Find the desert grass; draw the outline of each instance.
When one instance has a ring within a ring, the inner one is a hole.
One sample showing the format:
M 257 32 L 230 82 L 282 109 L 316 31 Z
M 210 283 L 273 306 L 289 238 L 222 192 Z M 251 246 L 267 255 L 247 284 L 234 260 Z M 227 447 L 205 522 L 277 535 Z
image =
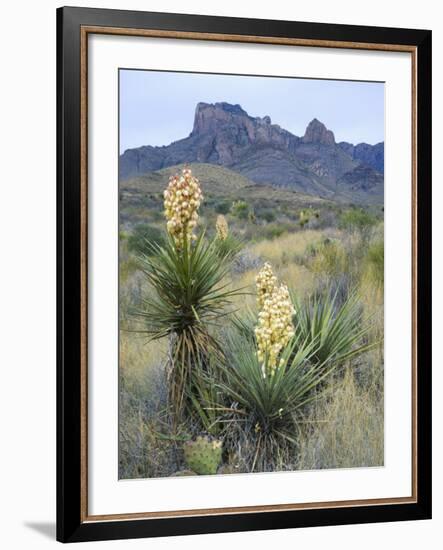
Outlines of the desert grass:
M 166 406 L 166 375 L 164 367 L 167 348 L 167 341 L 161 340 L 147 343 L 139 334 L 125 330 L 120 330 L 119 419 L 119 478 L 155 477 L 168 475 L 174 471 L 174 447 L 169 441 L 160 446 L 156 434 L 161 428 L 161 412 Z
M 307 230 L 297 232 L 284 234 L 277 238 L 270 240 L 266 240 L 259 242 L 252 247 L 253 252 L 260 256 L 277 268 L 294 260 L 295 255 L 303 254 L 308 246 L 318 242 L 323 236 L 322 232 L 317 230 Z
M 300 436 L 300 450 L 297 467 L 302 470 L 384 466 L 384 419 L 383 398 L 378 384 L 373 379 L 372 384 L 366 385 L 359 384 L 356 376 L 351 369 L 346 371 L 344 378 L 337 378 L 331 382 L 327 390 L 329 398 L 319 401 L 318 405 L 314 407 L 307 418 Z

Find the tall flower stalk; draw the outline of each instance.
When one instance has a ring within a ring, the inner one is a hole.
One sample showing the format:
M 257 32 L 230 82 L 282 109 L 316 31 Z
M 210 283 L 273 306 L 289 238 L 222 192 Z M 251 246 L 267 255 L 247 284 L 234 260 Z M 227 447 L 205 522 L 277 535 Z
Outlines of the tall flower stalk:
M 257 356 L 262 365 L 263 377 L 272 376 L 279 365 L 279 355 L 294 335 L 294 327 L 292 321 L 295 311 L 289 294 L 288 287 L 284 284 L 278 285 L 276 278 L 269 263 L 267 262 L 256 278 L 258 304 L 261 308 L 258 317 L 258 324 L 255 329 L 255 335 L 257 343 Z
M 203 197 L 198 179 L 193 176 L 192 171 L 188 168 L 184 168 L 181 175 L 171 176 L 167 189 L 164 192 L 164 200 L 165 216 L 167 220 L 167 228 L 168 232 L 173 238 L 175 243 L 178 248 L 184 248 L 185 240 L 190 241 L 195 240 L 196 236 L 193 232 L 197 224 L 198 218 L 198 210 L 203 199 Z
M 218 239 L 225 242 L 229 235 L 229 229 L 227 221 L 224 215 L 221 214 L 217 216 L 216 225 L 216 231 Z
M 216 221 L 215 227 L 216 231 L 216 241 L 219 255 L 223 256 L 226 254 L 230 254 L 232 259 L 235 257 L 240 250 L 242 246 L 242 242 L 229 231 L 229 226 L 227 220 L 224 215 L 218 215 Z

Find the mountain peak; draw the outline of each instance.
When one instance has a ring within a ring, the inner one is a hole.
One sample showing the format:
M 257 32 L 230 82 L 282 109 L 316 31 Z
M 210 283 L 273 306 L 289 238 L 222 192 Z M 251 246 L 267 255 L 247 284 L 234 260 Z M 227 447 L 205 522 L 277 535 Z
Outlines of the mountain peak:
M 297 136 L 272 122 L 269 116 L 250 116 L 240 104 L 199 102 L 195 108 L 194 125 L 190 135 L 167 146 L 157 147 L 146 146 L 128 150 L 120 157 L 119 174 L 122 179 L 185 163 L 201 163 L 224 166 L 249 178 L 255 183 L 283 186 L 305 193 L 321 196 L 331 196 L 335 194 L 339 182 L 345 194 L 357 191 L 357 198 L 367 190 L 374 197 L 382 197 L 383 183 L 384 143 L 373 146 L 365 144 L 335 143 L 334 133 L 315 117 L 308 125 L 303 138 Z M 365 169 L 356 169 L 363 164 Z
M 199 102 L 196 107 L 196 113 L 197 113 L 203 110 L 216 111 L 222 111 L 236 115 L 244 115 L 248 116 L 247 112 L 238 104 L 231 104 L 227 102 L 219 102 L 213 103 Z
M 327 129 L 325 125 L 317 119 L 315 117 L 308 125 L 306 129 L 305 134 L 301 140 L 305 143 L 315 143 L 329 145 L 335 145 L 335 140 L 333 132 Z
M 194 120 L 194 124 L 192 133 L 193 135 L 215 130 L 219 125 L 224 124 L 235 118 L 249 118 L 248 113 L 238 104 L 232 104 L 225 102 L 211 103 L 199 102 L 196 107 Z

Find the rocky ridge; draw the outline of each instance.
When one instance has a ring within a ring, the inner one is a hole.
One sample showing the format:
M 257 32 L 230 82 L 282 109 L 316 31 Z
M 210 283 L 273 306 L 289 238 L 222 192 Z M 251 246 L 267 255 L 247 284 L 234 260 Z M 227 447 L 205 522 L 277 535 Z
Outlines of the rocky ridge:
M 245 176 L 255 182 L 287 187 L 300 192 L 330 198 L 342 194 L 348 198 L 354 193 L 359 202 L 364 202 L 366 195 L 371 203 L 383 201 L 384 143 L 373 145 L 363 143 L 355 145 L 345 142 L 336 143 L 333 132 L 317 119 L 313 119 L 307 127 L 304 135 L 299 137 L 273 123 L 269 116 L 251 117 L 241 106 L 223 102 L 214 104 L 197 103 L 193 127 L 189 136 L 163 147 L 145 146 L 125 151 L 120 157 L 119 175 L 122 180 L 182 163 L 206 163 L 224 166 Z

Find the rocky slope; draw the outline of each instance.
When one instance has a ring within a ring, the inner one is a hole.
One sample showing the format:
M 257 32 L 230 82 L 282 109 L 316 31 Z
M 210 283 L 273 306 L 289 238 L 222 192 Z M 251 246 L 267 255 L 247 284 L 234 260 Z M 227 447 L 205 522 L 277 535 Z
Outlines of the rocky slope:
M 122 181 L 129 178 L 183 163 L 206 163 L 224 166 L 247 177 L 254 182 L 282 186 L 301 192 L 328 198 L 344 198 L 361 202 L 383 202 L 383 181 L 384 143 L 373 145 L 364 144 L 336 143 L 333 132 L 316 119 L 311 120 L 303 137 L 296 136 L 272 122 L 270 117 L 252 117 L 238 105 L 226 103 L 207 104 L 199 103 L 196 108 L 193 129 L 188 137 L 162 147 L 145 146 L 125 151 L 120 157 L 119 173 Z
M 243 200 L 255 211 L 259 219 L 261 210 L 273 210 L 276 216 L 284 217 L 285 213 L 290 213 L 292 219 L 298 221 L 300 209 L 314 208 L 320 212 L 328 210 L 336 204 L 323 198 L 297 192 L 287 187 L 254 183 L 246 177 L 225 167 L 219 165 L 198 163 L 191 163 L 193 174 L 200 180 L 204 196 L 202 212 L 204 217 L 213 212 L 217 204 L 225 203 L 231 206 L 234 201 Z M 132 231 L 133 227 L 139 223 L 157 223 L 160 219 L 163 224 L 163 193 L 165 185 L 171 175 L 181 171 L 185 165 L 181 164 L 127 179 L 121 182 L 119 191 L 120 203 L 120 222 L 123 229 Z
M 384 173 L 384 142 L 381 142 L 374 145 L 370 145 L 365 143 L 360 143 L 355 146 L 350 143 L 344 142 L 340 142 L 338 145 L 354 159 L 373 168 L 373 169 L 382 174 Z

